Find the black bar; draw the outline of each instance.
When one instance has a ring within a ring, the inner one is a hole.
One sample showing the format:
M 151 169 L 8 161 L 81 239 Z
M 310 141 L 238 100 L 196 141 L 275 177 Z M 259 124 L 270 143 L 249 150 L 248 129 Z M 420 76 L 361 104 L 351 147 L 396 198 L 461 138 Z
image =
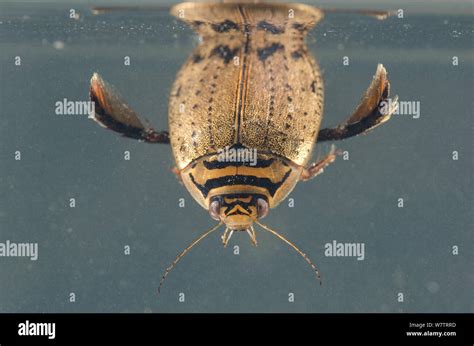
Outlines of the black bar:
M 245 343 L 272 344 L 382 344 L 424 344 L 473 345 L 474 314 L 0 314 L 0 345 L 25 344 L 87 344 L 91 343 L 106 344 L 183 343 L 199 344 Z M 50 339 L 46 336 L 18 336 L 20 323 L 26 323 L 26 321 L 38 323 L 55 322 L 55 339 Z M 408 336 L 406 332 L 455 332 L 456 336 Z M 410 327 L 410 323 L 425 323 L 424 327 Z M 449 323 L 442 326 L 435 323 Z

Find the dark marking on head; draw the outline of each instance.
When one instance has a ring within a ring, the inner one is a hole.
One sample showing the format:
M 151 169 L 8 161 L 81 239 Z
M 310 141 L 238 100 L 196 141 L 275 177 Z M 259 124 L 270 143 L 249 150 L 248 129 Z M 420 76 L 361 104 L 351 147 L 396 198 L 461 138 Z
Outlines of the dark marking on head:
M 229 213 L 225 216 L 238 215 L 250 215 L 251 212 L 250 211 L 248 212 L 244 212 L 246 213 L 239 211 L 241 210 L 237 210 L 231 213 Z M 242 208 L 244 207 L 242 205 L 238 205 Z
M 272 34 L 276 35 L 284 33 L 284 27 L 280 27 L 273 24 L 269 23 L 265 21 L 260 21 L 257 26 L 258 31 L 259 30 L 263 30 Z
M 211 199 L 211 203 L 216 200 L 220 202 L 222 208 L 226 209 L 224 212 L 227 216 L 237 214 L 243 214 L 248 215 L 252 212 L 250 208 L 258 204 L 258 199 L 262 199 L 268 202 L 268 200 L 266 196 L 259 194 L 255 194 L 227 194 L 223 195 L 215 196 Z M 238 206 L 240 210 L 232 211 Z M 229 212 L 234 211 L 231 213 Z
M 284 46 L 282 44 L 278 43 L 273 43 L 272 45 L 262 48 L 257 49 L 257 53 L 260 61 L 265 62 L 265 60 L 279 50 L 283 50 L 284 48 Z
M 227 64 L 232 60 L 239 50 L 241 48 L 239 47 L 232 49 L 227 45 L 219 45 L 212 50 L 211 55 L 212 56 L 218 56 L 223 59 L 224 63 Z

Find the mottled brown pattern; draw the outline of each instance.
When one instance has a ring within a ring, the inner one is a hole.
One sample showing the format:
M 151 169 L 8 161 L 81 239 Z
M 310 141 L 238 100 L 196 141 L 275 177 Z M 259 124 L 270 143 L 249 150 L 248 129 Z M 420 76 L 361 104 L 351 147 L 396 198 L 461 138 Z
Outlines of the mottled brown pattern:
M 186 3 L 175 6 L 171 13 L 188 23 L 202 36 L 203 40 L 178 74 L 171 93 L 169 108 L 169 119 L 171 143 L 178 166 L 181 170 L 197 158 L 238 142 L 248 147 L 267 152 L 272 152 L 288 159 L 299 165 L 306 164 L 311 154 L 322 116 L 323 90 L 322 82 L 317 64 L 307 52 L 304 42 L 305 33 L 323 17 L 321 11 L 312 7 L 298 4 L 206 4 Z M 290 9 L 294 11 L 294 18 L 289 18 Z M 292 57 L 296 51 L 299 58 Z M 236 66 L 234 57 L 239 60 Z

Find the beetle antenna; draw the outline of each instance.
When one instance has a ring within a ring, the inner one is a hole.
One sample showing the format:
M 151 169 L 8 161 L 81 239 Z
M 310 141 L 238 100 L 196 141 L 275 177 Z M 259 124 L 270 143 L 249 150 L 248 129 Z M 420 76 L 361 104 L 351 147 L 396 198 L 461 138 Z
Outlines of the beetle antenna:
M 255 221 L 255 223 L 268 232 L 274 235 L 283 241 L 294 249 L 300 256 L 304 258 L 306 262 L 310 265 L 315 272 L 318 279 L 320 283 L 321 286 L 322 283 L 320 273 L 315 264 L 294 244 L 283 236 L 271 229 L 265 225 L 257 221 Z
M 211 233 L 218 229 L 223 223 L 221 222 L 215 226 L 201 235 L 200 237 L 196 239 L 182 251 L 172 263 L 165 271 L 163 275 L 159 284 L 158 290 L 158 294 L 159 294 L 162 286 L 166 278 L 170 271 L 174 268 L 181 258 L 185 256 L 194 246 L 206 237 Z

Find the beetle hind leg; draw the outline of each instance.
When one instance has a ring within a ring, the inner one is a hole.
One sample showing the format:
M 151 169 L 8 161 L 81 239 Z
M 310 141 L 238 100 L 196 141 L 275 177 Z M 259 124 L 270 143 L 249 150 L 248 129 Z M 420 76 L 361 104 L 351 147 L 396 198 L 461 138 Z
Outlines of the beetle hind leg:
M 138 116 L 121 98 L 114 90 L 112 86 L 107 83 L 95 72 L 91 78 L 90 91 L 90 98 L 94 103 L 94 112 L 89 116 L 101 126 L 119 133 L 125 137 L 141 140 L 150 143 L 169 143 L 169 136 L 167 131 L 158 132 L 150 127 L 146 127 L 141 121 Z
M 379 64 L 375 75 L 369 87 L 363 97 L 359 105 L 351 116 L 335 128 L 326 128 L 319 131 L 317 142 L 336 140 L 340 140 L 366 133 L 378 126 L 389 120 L 391 116 L 396 110 L 398 104 L 396 95 L 393 99 L 389 99 L 390 84 L 387 77 L 387 72 L 383 65 Z
M 324 172 L 324 169 L 333 162 L 334 162 L 337 156 L 342 153 L 338 150 L 336 150 L 335 146 L 331 144 L 331 149 L 329 153 L 322 159 L 312 164 L 308 167 L 303 168 L 300 178 L 301 180 L 306 181 L 311 179 Z

